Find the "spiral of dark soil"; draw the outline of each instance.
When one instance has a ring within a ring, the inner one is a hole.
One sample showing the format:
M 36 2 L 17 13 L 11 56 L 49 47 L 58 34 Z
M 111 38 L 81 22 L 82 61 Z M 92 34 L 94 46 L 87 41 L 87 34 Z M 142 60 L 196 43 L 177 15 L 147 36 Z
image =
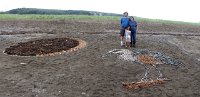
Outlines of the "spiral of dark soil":
M 56 38 L 52 39 L 44 39 L 32 41 L 27 42 L 23 43 L 18 43 L 17 45 L 11 46 L 10 47 L 5 49 L 4 53 L 8 54 L 9 55 L 27 56 L 32 56 L 43 55 L 51 53 L 66 51 L 79 45 L 79 41 L 74 39 L 66 38 Z

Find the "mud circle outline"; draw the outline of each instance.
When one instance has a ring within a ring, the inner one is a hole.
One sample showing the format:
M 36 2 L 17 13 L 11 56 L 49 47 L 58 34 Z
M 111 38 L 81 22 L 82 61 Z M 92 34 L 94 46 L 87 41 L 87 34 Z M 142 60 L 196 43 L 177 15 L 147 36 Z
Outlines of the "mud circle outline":
M 79 43 L 80 44 L 75 47 L 71 48 L 68 50 L 64 50 L 60 52 L 49 53 L 47 54 L 32 56 L 26 56 L 14 55 L 10 55 L 4 52 L 6 51 L 4 49 L 3 54 L 10 56 L 14 56 L 25 57 L 39 57 L 52 56 L 64 54 L 68 53 L 73 52 L 86 47 L 87 43 L 87 42 L 81 39 L 75 38 L 71 38 L 69 39 L 73 39 L 79 42 Z

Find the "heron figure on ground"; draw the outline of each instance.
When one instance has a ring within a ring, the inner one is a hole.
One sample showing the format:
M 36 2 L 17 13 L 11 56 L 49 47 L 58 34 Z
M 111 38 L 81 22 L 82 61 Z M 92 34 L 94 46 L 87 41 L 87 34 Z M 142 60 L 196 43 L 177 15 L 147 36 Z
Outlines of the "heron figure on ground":
M 156 72 L 157 79 L 165 79 L 167 78 L 163 78 L 163 75 L 161 71 L 158 67 L 158 65 L 165 64 L 169 64 L 174 65 L 179 62 L 175 61 L 177 60 L 174 60 L 168 56 L 162 54 L 158 52 L 154 52 L 148 53 L 151 51 L 143 50 L 139 50 L 142 52 L 133 52 L 127 49 L 114 49 L 110 51 L 106 54 L 118 54 L 118 58 L 126 61 L 130 61 L 134 63 L 138 63 L 143 65 L 145 69 L 144 76 L 141 80 L 142 81 L 148 81 L 153 79 L 150 76 L 149 78 L 150 72 L 150 71 L 153 72 L 150 70 L 154 69 Z M 143 52 L 148 52 L 146 53 L 141 53 Z

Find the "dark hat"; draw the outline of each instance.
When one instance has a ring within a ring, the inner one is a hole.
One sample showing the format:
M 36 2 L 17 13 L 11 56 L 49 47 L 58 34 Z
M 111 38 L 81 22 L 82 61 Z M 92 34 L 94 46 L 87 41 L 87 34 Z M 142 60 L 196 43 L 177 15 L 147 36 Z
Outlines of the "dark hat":
M 128 14 L 128 12 L 126 11 L 122 14 Z

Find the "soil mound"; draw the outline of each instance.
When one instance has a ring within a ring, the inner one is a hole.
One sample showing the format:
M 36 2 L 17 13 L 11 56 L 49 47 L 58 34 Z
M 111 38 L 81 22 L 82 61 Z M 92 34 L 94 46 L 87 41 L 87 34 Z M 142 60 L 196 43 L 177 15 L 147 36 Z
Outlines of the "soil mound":
M 18 43 L 17 45 L 11 46 L 10 47 L 5 49 L 4 53 L 8 54 L 9 55 L 27 56 L 38 56 L 47 55 L 60 52 L 66 52 L 66 51 L 79 45 L 79 41 L 74 39 L 66 38 L 55 38 L 53 39 L 44 39 L 32 41 L 27 42 L 23 43 Z

